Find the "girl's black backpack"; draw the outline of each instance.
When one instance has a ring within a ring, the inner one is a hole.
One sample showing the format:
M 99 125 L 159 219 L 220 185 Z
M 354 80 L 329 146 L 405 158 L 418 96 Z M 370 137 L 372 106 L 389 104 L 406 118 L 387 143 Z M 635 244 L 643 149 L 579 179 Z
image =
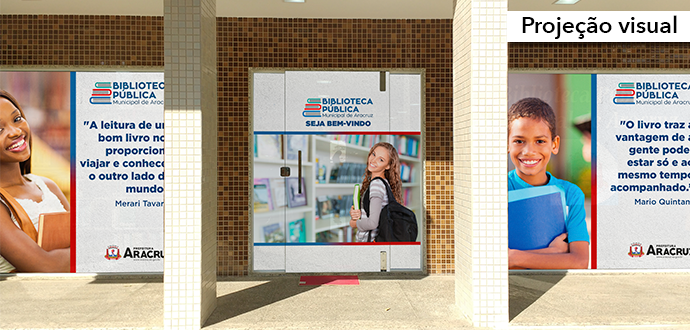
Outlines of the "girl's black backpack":
M 388 198 L 388 204 L 382 208 L 378 226 L 379 231 L 378 235 L 375 239 L 376 242 L 415 242 L 417 238 L 418 230 L 417 222 L 415 214 L 410 210 L 397 202 L 391 189 L 387 181 L 379 177 L 375 177 L 371 182 L 378 179 L 382 181 L 386 187 Z M 369 197 L 370 189 L 367 189 L 362 199 L 362 207 L 368 216 L 370 200 Z

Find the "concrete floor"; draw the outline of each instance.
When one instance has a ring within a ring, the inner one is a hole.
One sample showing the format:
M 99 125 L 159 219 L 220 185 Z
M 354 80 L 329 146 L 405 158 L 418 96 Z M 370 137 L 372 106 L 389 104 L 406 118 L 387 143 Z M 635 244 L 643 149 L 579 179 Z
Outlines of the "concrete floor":
M 298 286 L 299 275 L 283 275 L 218 279 L 218 307 L 204 325 L 205 329 L 473 329 L 472 325 L 454 306 L 454 276 L 410 276 L 398 278 L 383 278 L 379 276 L 360 276 L 360 286 Z M 690 329 L 690 272 L 668 273 L 514 273 L 510 275 L 510 329 L 582 329 L 620 329 L 637 328 Z M 38 328 L 61 329 L 163 329 L 163 290 L 162 275 L 129 277 L 125 276 L 67 277 L 0 277 L 0 329 L 29 329 Z

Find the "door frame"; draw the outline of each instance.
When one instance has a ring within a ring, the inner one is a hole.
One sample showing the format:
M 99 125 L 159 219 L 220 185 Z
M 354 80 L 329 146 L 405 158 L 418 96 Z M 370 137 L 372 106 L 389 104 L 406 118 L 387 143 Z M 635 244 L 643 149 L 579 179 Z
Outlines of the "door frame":
M 250 198 L 250 202 L 248 206 L 248 257 L 248 273 L 253 275 L 264 274 L 283 274 L 288 272 L 254 271 L 254 211 L 253 207 L 254 169 L 254 102 L 253 98 L 254 88 L 254 73 L 284 73 L 288 71 L 332 71 L 355 72 L 379 72 L 384 71 L 393 74 L 420 74 L 420 143 L 419 158 L 421 166 L 420 174 L 421 196 L 420 214 L 416 215 L 421 217 L 419 230 L 421 251 L 421 269 L 417 271 L 402 271 L 386 272 L 393 274 L 427 274 L 427 238 L 426 191 L 427 187 L 426 180 L 426 82 L 426 68 L 406 68 L 402 69 L 392 68 L 295 68 L 279 67 L 275 68 L 259 67 L 249 67 L 248 72 L 248 114 L 248 141 L 249 175 L 246 182 Z M 315 198 L 315 196 L 307 196 L 307 198 Z

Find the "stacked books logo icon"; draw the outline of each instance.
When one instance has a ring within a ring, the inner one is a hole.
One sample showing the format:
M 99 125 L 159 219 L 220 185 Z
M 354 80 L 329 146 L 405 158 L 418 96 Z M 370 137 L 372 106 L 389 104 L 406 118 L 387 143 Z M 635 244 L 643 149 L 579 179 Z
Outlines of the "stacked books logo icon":
M 96 82 L 95 87 L 92 91 L 92 96 L 90 99 L 90 104 L 111 104 L 112 89 L 111 91 L 112 86 L 111 82 Z
M 618 84 L 619 89 L 616 89 L 616 93 L 613 99 L 613 104 L 635 104 L 634 98 L 635 92 L 634 87 L 634 83 L 627 82 L 623 82 Z
M 321 99 L 319 98 L 308 98 L 303 112 L 303 116 L 306 117 L 321 117 L 321 110 L 322 108 L 321 103 Z

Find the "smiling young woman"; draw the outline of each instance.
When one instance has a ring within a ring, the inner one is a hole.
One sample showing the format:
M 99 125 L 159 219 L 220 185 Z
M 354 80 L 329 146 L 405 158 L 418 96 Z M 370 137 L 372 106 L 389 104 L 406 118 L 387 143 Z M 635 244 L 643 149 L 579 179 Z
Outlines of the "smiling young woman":
M 402 203 L 402 182 L 400 178 L 400 162 L 397 151 L 394 146 L 386 142 L 379 142 L 370 149 L 367 159 L 367 167 L 363 177 L 362 188 L 362 192 L 371 188 L 370 199 L 370 214 L 363 214 L 361 209 L 355 210 L 353 207 L 350 211 L 351 218 L 350 226 L 358 229 L 356 236 L 358 242 L 364 242 L 373 241 L 378 233 L 378 226 L 381 210 L 389 203 L 385 185 L 380 181 L 372 181 L 374 178 L 379 177 L 387 181 L 397 201 Z M 367 195 L 363 192 L 362 196 Z
M 0 187 L 5 193 L 5 198 L 10 200 L 0 199 L 0 241 L 2 245 L 0 249 L 0 273 L 15 272 L 69 272 L 70 258 L 69 248 L 46 251 L 39 247 L 35 240 L 22 230 L 23 226 L 32 226 L 37 227 L 40 214 L 69 211 L 70 207 L 66 198 L 55 183 L 50 179 L 31 174 L 31 129 L 18 102 L 8 92 L 0 90 Z M 31 223 L 25 223 L 12 214 L 9 204 L 18 205 L 30 217 Z

